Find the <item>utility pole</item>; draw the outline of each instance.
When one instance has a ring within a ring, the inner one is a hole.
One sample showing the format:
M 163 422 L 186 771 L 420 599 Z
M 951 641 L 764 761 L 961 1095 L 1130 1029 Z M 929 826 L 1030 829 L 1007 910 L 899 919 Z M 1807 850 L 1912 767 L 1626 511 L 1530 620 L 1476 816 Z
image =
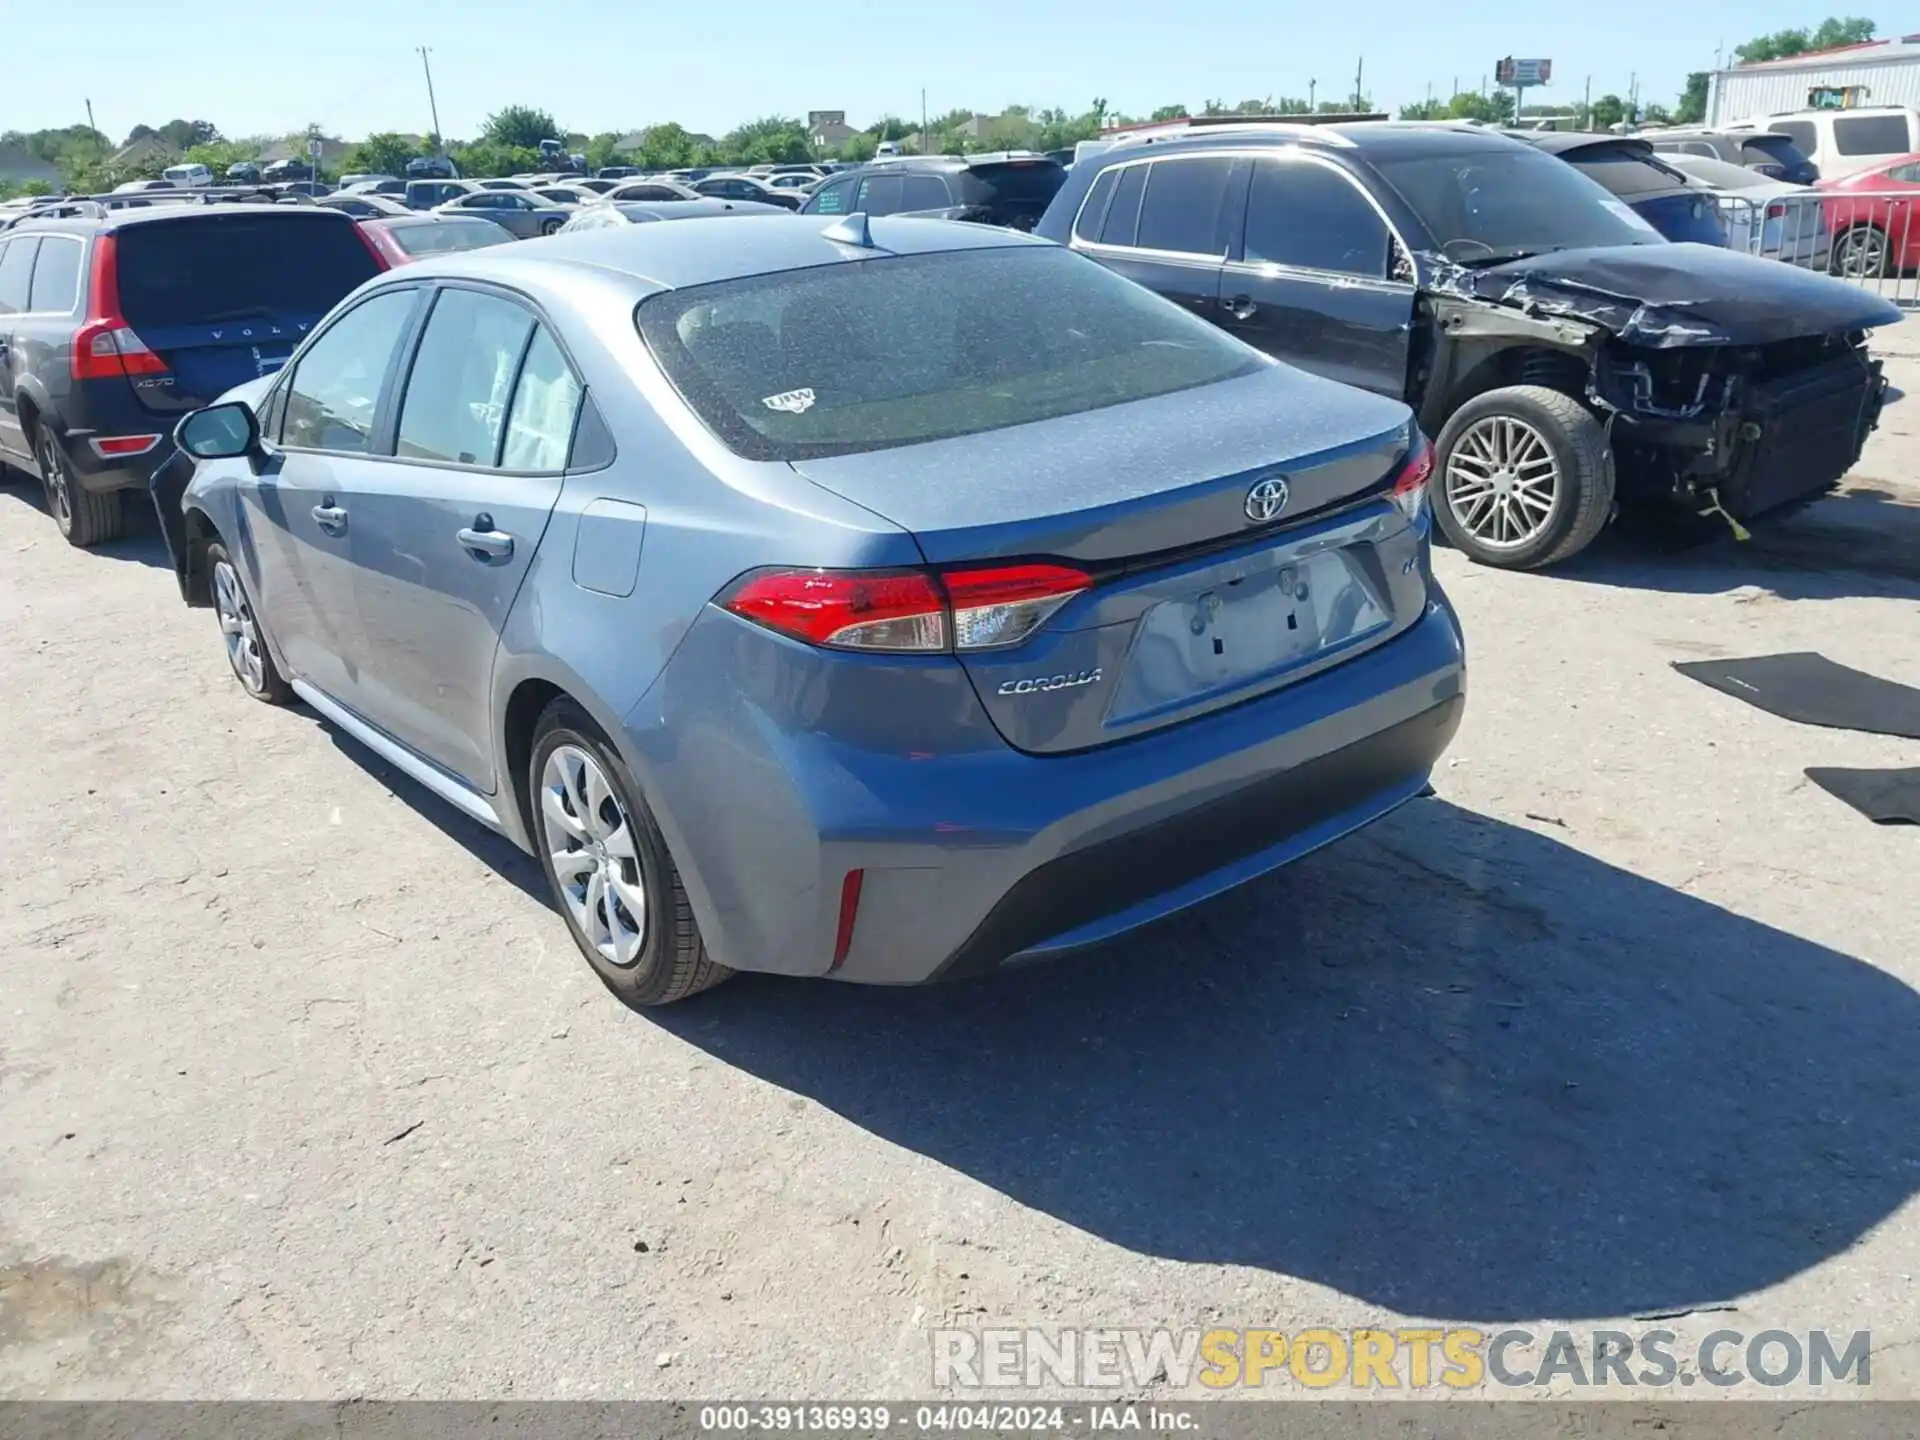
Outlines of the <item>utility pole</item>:
M 1586 77 L 1584 89 L 1580 124 L 1583 129 L 1591 129 L 1591 75 Z
M 1363 102 L 1363 78 L 1364 56 L 1357 59 L 1356 68 L 1353 111 L 1358 114 L 1365 108 Z
M 98 133 L 94 118 L 94 111 L 89 97 L 85 102 L 88 118 L 88 128 Z
M 444 153 L 444 140 L 437 114 L 437 104 L 435 99 L 429 61 L 429 47 L 419 45 L 417 49 L 422 60 L 432 120 L 436 153 Z
M 1630 128 L 1638 124 L 1639 109 L 1637 99 L 1637 72 L 1630 72 L 1630 78 L 1627 121 Z
M 1309 83 L 1309 113 L 1313 112 L 1315 108 L 1315 98 L 1317 83 L 1316 79 L 1310 78 Z
M 920 134 L 920 152 L 923 156 L 928 153 L 928 117 L 926 91 L 923 86 L 921 94 L 922 104 L 922 128 Z

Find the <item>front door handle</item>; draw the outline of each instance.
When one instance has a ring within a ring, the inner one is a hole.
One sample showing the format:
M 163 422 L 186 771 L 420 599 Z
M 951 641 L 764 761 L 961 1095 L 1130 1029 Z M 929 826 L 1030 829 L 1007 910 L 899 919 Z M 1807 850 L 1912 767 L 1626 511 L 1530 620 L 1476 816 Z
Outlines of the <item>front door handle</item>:
M 504 558 L 511 555 L 515 541 L 511 535 L 495 529 L 490 515 L 477 516 L 473 526 L 459 530 L 456 537 L 462 547 L 479 558 Z
M 1237 320 L 1244 321 L 1250 319 L 1256 312 L 1257 308 L 1249 295 L 1235 295 L 1223 302 L 1230 315 Z
M 311 513 L 313 518 L 323 529 L 336 533 L 345 530 L 347 523 L 347 511 L 341 507 L 328 503 L 313 507 Z

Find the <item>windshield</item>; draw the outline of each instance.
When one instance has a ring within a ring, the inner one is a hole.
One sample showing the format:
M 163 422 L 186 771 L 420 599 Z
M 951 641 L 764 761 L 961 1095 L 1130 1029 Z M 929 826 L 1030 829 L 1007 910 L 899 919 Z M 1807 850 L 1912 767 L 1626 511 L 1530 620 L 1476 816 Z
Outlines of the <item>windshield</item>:
M 416 257 L 482 248 L 514 240 L 512 233 L 491 221 L 475 218 L 451 218 L 438 222 L 402 224 L 390 227 L 389 234 L 404 252 Z
M 735 452 L 752 459 L 788 461 L 890 448 L 1010 427 L 1149 398 L 1248 374 L 1269 362 L 1220 330 L 1092 261 L 1056 247 L 1022 246 L 883 258 L 750 277 L 662 293 L 641 302 L 635 317 L 643 337 L 685 400 Z
M 1378 171 L 1422 221 L 1446 256 L 1462 264 L 1487 263 L 1561 249 L 1664 243 L 1661 236 L 1625 204 L 1567 162 L 1539 151 L 1501 148 L 1444 155 L 1423 154 L 1377 162 Z

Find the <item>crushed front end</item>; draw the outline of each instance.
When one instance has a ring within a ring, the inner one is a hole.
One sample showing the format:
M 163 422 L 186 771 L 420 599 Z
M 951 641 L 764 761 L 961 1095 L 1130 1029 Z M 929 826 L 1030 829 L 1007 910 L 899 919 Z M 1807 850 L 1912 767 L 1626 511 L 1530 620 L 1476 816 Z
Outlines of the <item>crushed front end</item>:
M 1694 513 L 1721 513 L 1737 522 L 1830 491 L 1856 462 L 1886 400 L 1882 363 L 1868 354 L 1864 331 L 1846 331 L 1751 345 L 1643 346 L 1612 336 L 1594 353 L 1587 398 L 1609 418 L 1618 482 L 1625 496 L 1668 500 Z

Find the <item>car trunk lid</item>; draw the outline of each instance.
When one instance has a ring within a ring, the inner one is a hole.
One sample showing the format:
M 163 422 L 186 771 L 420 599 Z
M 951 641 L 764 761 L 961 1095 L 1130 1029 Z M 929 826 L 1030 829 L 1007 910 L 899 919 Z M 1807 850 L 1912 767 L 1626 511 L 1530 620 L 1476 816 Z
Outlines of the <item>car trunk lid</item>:
M 958 654 L 1002 737 L 1019 749 L 1042 753 L 1074 751 L 1144 733 L 1283 686 L 1384 640 L 1417 618 L 1426 603 L 1420 529 L 1387 497 L 1391 478 L 1414 442 L 1405 406 L 1275 366 L 1218 384 L 1098 410 L 899 449 L 794 462 L 794 468 L 818 485 L 902 525 L 936 568 L 975 571 L 1037 559 L 1084 570 L 1093 582 L 1024 644 Z
M 119 228 L 115 235 L 115 279 L 120 316 L 164 370 L 133 377 L 134 394 L 151 414 L 177 414 L 212 402 L 230 388 L 279 369 L 311 328 L 344 296 L 382 267 L 348 216 L 327 212 L 222 211 L 192 212 Z

